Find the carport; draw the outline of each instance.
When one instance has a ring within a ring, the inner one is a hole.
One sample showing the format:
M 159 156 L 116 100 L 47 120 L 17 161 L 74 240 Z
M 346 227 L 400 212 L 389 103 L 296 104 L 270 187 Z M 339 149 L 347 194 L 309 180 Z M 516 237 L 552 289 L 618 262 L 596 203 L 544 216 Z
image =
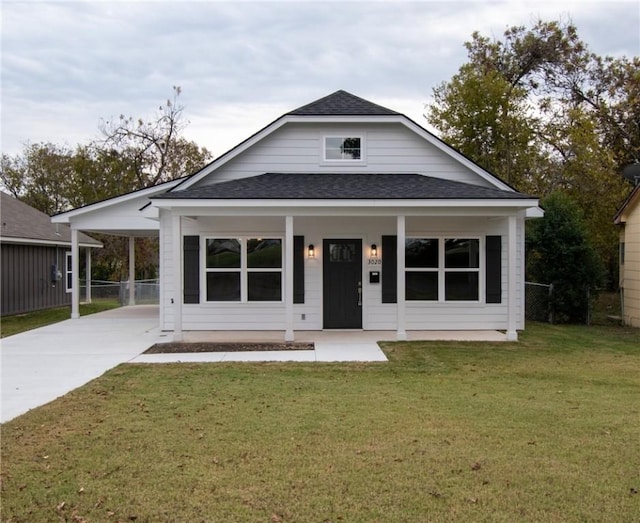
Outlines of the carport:
M 52 223 L 66 223 L 71 230 L 72 272 L 73 283 L 72 288 L 72 302 L 71 319 L 79 319 L 80 289 L 80 258 L 79 233 L 101 233 L 125 237 L 129 238 L 128 259 L 128 276 L 129 282 L 135 282 L 135 238 L 159 238 L 158 210 L 148 205 L 149 198 L 164 192 L 180 183 L 182 179 L 172 181 L 88 205 L 52 216 Z M 135 285 L 129 285 L 129 305 L 135 305 Z M 90 274 L 86 277 L 90 281 Z

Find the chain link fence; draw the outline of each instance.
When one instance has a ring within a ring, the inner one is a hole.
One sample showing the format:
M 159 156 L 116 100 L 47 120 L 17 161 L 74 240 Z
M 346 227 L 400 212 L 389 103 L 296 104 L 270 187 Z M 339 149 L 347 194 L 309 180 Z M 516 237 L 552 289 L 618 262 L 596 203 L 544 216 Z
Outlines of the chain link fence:
M 551 298 L 553 294 L 553 285 L 529 282 L 525 282 L 525 318 L 528 320 L 543 322 L 553 323 L 553 314 L 551 308 Z
M 92 300 L 108 299 L 114 300 L 118 300 L 121 306 L 129 305 L 129 290 L 130 286 L 129 281 L 114 282 L 110 281 L 91 280 L 91 296 Z M 136 304 L 159 304 L 159 279 L 151 279 L 149 280 L 135 280 L 134 297 Z M 81 285 L 80 290 L 81 297 L 86 297 L 86 285 Z

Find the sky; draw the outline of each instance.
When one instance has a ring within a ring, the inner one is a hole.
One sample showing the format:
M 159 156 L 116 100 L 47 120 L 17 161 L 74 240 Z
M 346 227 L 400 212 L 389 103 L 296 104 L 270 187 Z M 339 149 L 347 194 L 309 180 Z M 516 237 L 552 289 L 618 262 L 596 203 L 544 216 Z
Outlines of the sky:
M 507 27 L 518 25 L 531 26 L 537 19 L 571 21 L 590 50 L 602 56 L 640 56 L 640 0 L 490 1 L 314 1 L 122 1 L 51 1 L 3 0 L 0 5 L 1 33 L 0 151 L 13 155 L 21 153 L 27 143 L 49 142 L 74 147 L 100 138 L 99 122 L 123 115 L 149 120 L 172 93 L 173 86 L 181 86 L 180 101 L 189 124 L 183 134 L 217 157 L 285 113 L 341 89 L 402 113 L 427 128 L 423 114 L 436 86 L 450 79 L 467 59 L 464 44 L 475 30 L 490 38 L 500 38 Z

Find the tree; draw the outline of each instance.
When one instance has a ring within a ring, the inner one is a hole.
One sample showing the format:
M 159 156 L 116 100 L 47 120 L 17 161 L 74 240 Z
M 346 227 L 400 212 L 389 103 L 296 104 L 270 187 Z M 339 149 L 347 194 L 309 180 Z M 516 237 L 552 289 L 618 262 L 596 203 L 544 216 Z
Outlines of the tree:
M 74 149 L 49 143 L 32 144 L 25 146 L 23 153 L 13 156 L 3 154 L 0 160 L 0 184 L 17 198 L 47 214 L 51 215 L 193 173 L 203 167 L 210 160 L 210 152 L 180 135 L 188 123 L 183 120 L 183 107 L 177 104 L 180 88 L 174 87 L 172 100 L 168 100 L 151 121 L 121 116 L 116 126 L 106 121 L 102 127 L 106 136 L 105 140 L 84 145 L 80 144 Z M 94 253 L 93 264 L 98 279 L 123 279 L 129 270 L 121 261 L 127 259 L 127 238 L 93 234 L 105 247 Z M 153 277 L 155 273 L 157 247 L 151 239 L 136 242 L 136 262 L 139 277 Z
M 211 156 L 206 148 L 202 148 L 180 136 L 187 124 L 183 119 L 184 107 L 177 102 L 181 92 L 181 87 L 173 86 L 173 99 L 167 99 L 166 103 L 159 107 L 154 118 L 148 122 L 140 118 L 136 119 L 122 115 L 115 121 L 105 120 L 100 127 L 105 138 L 102 144 L 102 149 L 118 154 L 122 160 L 128 162 L 128 166 L 135 175 L 137 188 L 144 188 L 175 179 L 194 172 L 206 164 Z
M 589 308 L 589 297 L 595 295 L 602 285 L 604 273 L 596 251 L 589 242 L 580 207 L 566 195 L 557 192 L 545 199 L 542 204 L 545 211 L 544 218 L 529 222 L 526 241 L 527 255 L 527 278 L 535 282 L 551 283 L 554 289 L 551 301 L 551 309 L 556 320 L 560 322 L 585 322 Z
M 26 145 L 23 155 L 11 156 L 3 154 L 0 163 L 0 179 L 5 189 L 15 197 L 45 213 L 50 215 L 60 212 L 69 208 L 69 189 L 72 184 L 73 172 L 72 162 L 73 152 L 68 148 L 49 143 Z
M 518 189 L 544 198 L 557 190 L 572 197 L 585 212 L 588 235 L 603 262 L 609 267 L 609 283 L 617 282 L 617 237 L 610 220 L 630 186 L 619 176 L 622 167 L 640 157 L 640 58 L 601 58 L 590 52 L 573 25 L 539 21 L 532 28 L 514 27 L 506 30 L 501 40 L 483 37 L 476 32 L 466 44 L 469 59 L 452 79 L 434 88 L 434 101 L 425 115 L 445 140 L 475 161 Z

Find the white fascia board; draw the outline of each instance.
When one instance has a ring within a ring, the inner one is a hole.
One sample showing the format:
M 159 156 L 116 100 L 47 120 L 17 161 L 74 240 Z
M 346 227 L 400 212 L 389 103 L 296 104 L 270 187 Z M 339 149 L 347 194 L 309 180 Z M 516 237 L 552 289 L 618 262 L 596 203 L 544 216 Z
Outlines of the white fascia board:
M 172 214 L 191 217 L 222 216 L 257 216 L 315 216 L 319 217 L 334 216 L 375 216 L 379 217 L 404 215 L 409 216 L 460 217 L 503 217 L 520 213 L 525 214 L 529 208 L 537 208 L 536 200 L 498 201 L 477 201 L 472 207 L 467 200 L 446 200 L 436 201 L 437 205 L 430 205 L 434 202 L 417 201 L 361 200 L 356 201 L 342 200 L 295 200 L 265 201 L 259 202 L 255 200 L 235 201 L 192 201 L 187 205 L 182 201 L 174 201 L 164 207 Z
M 1 237 L 0 242 L 7 244 L 25 244 L 32 245 L 51 246 L 55 246 L 71 248 L 71 242 L 49 240 L 45 240 L 25 238 Z M 91 243 L 79 242 L 79 247 L 90 248 L 103 248 L 103 244 L 99 243 L 95 244 Z
M 72 218 L 80 216 L 123 203 L 140 198 L 150 197 L 168 190 L 179 184 L 183 179 L 177 179 L 172 181 L 163 183 L 155 186 L 135 191 L 87 205 L 52 216 L 51 221 L 54 223 L 70 223 Z

